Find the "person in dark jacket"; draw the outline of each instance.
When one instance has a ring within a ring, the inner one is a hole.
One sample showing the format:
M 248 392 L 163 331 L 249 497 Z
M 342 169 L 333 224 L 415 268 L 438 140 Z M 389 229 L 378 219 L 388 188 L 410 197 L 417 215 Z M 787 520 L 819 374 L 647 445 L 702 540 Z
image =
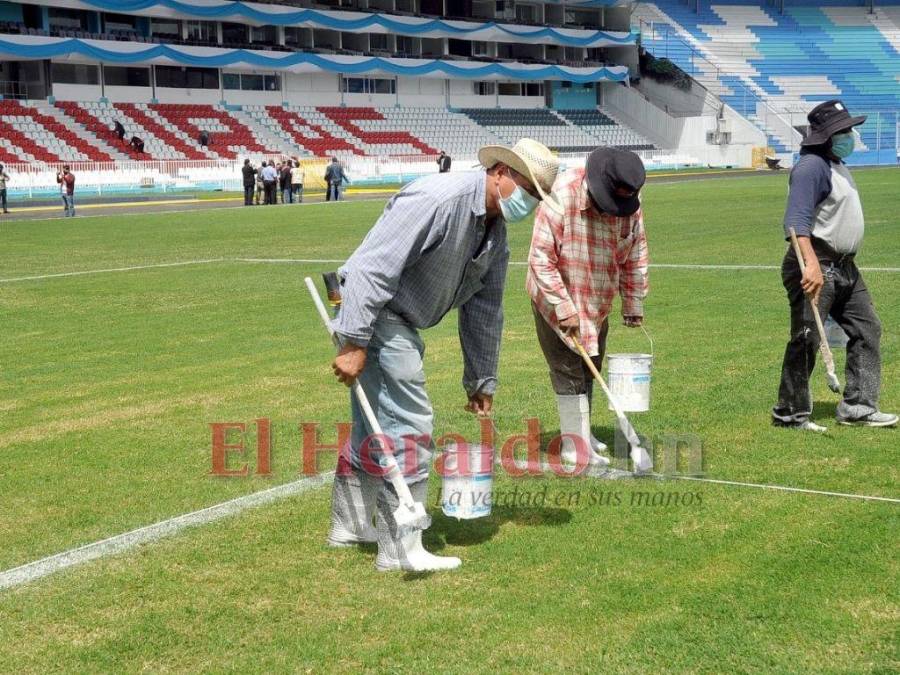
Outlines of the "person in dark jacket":
M 326 185 L 326 201 L 330 201 L 333 193 L 335 202 L 340 200 L 341 185 L 344 181 L 350 183 L 341 165 L 334 156 L 331 163 L 327 166 L 324 178 Z
M 281 167 L 279 177 L 279 181 L 281 196 L 281 200 L 282 204 L 292 203 L 293 201 L 292 195 L 291 176 L 292 163 L 291 160 L 286 160 Z
M 132 137 L 130 145 L 133 149 L 139 153 L 144 154 L 144 141 L 136 135 Z
M 115 120 L 114 125 L 114 131 L 120 142 L 124 141 L 124 137 L 126 134 L 126 130 L 122 124 L 119 120 Z
M 201 147 L 209 147 L 210 137 L 208 131 L 204 130 L 201 130 L 198 140 Z
M 251 164 L 249 159 L 245 159 L 242 171 L 244 194 L 244 205 L 249 206 L 253 204 L 254 189 L 255 189 L 257 171 Z
M 437 165 L 438 163 L 440 173 L 446 173 L 450 171 L 451 165 L 451 158 L 446 152 L 442 150 L 437 160 Z

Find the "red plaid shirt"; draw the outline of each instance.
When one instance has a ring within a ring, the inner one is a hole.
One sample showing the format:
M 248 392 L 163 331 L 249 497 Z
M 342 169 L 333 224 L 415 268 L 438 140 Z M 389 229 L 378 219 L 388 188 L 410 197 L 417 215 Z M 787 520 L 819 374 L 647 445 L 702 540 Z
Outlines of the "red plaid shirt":
M 526 288 L 542 316 L 556 329 L 560 320 L 579 313 L 582 344 L 591 355 L 597 355 L 598 329 L 609 314 L 616 291 L 622 296 L 622 316 L 643 316 L 642 302 L 649 289 L 648 276 L 649 257 L 641 210 L 629 217 L 618 217 L 600 213 L 592 206 L 584 180 L 584 168 L 562 174 L 554 186 L 554 193 L 563 206 L 564 214 L 560 215 L 542 205 L 537 209 L 529 259 Z

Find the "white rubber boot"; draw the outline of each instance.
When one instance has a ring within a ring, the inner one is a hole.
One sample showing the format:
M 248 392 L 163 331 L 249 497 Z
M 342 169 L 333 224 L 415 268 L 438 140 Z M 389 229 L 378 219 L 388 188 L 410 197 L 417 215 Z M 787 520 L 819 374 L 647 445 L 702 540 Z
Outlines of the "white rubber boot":
M 327 542 L 331 547 L 344 547 L 377 542 L 377 536 L 373 523 L 377 494 L 384 481 L 379 477 L 372 476 L 362 470 L 353 470 L 347 475 L 336 475 L 334 479 L 332 498 L 332 523 Z
M 376 568 L 380 571 L 400 570 L 418 572 L 449 570 L 455 569 L 461 565 L 461 560 L 456 557 L 446 557 L 433 555 L 422 547 L 422 528 L 398 533 L 393 514 L 399 505 L 399 501 L 393 489 L 386 485 L 379 492 L 377 502 L 376 527 L 378 539 L 378 553 L 376 559 Z M 427 480 L 423 480 L 409 486 L 415 501 L 426 504 L 427 494 Z
M 560 434 L 578 436 L 584 439 L 584 446 L 589 450 L 587 459 L 590 466 L 607 466 L 611 463 L 608 458 L 598 454 L 595 443 L 605 450 L 606 446 L 592 437 L 590 429 L 590 403 L 587 395 L 557 395 L 557 400 L 560 419 Z M 561 459 L 564 464 L 575 465 L 577 461 L 576 443 L 570 438 L 564 438 L 562 444 Z

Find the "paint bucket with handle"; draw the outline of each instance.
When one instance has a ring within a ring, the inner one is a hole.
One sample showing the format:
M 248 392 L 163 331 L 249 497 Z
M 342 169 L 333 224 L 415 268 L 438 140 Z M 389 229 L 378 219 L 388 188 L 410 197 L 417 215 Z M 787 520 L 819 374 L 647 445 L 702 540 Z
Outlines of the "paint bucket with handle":
M 650 353 L 629 353 L 611 354 L 607 355 L 609 388 L 624 412 L 647 412 L 650 408 L 651 373 L 653 358 L 653 341 L 646 329 L 640 326 L 650 345 Z M 613 410 L 612 404 L 608 409 Z

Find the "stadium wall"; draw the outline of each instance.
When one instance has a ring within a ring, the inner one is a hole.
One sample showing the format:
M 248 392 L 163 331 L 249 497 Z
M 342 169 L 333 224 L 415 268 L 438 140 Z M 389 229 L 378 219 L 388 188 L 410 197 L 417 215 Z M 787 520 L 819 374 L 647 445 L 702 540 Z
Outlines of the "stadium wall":
M 628 121 L 629 125 L 660 147 L 673 149 L 680 154 L 692 155 L 707 165 L 751 167 L 753 147 L 766 146 L 766 136 L 763 132 L 747 120 L 726 106 L 725 115 L 731 135 L 729 144 L 712 144 L 707 142 L 707 134 L 718 130 L 719 122 L 715 114 L 681 117 L 673 117 L 651 103 L 635 89 L 618 86 L 611 86 L 603 88 L 603 104 L 612 114 Z

